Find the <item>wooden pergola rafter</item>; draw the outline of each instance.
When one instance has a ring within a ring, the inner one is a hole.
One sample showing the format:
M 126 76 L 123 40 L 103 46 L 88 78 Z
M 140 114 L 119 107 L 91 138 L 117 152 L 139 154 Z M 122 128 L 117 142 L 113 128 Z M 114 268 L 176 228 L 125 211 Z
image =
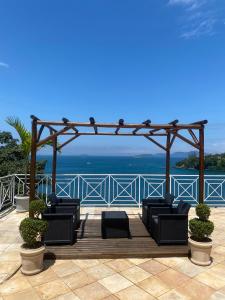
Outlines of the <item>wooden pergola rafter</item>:
M 199 151 L 199 202 L 203 202 L 204 196 L 204 127 L 208 120 L 204 120 L 188 124 L 181 124 L 177 119 L 165 124 L 156 124 L 151 122 L 151 120 L 147 120 L 139 124 L 135 124 L 126 123 L 122 118 L 116 123 L 97 123 L 93 117 L 89 117 L 89 122 L 75 122 L 65 118 L 60 121 L 49 121 L 41 120 L 32 114 L 32 139 L 30 179 L 30 199 L 34 199 L 35 195 L 35 182 L 36 156 L 37 148 L 47 143 L 52 143 L 53 151 L 52 174 L 52 191 L 55 192 L 56 180 L 56 173 L 57 151 L 60 150 L 69 143 L 81 136 L 90 136 L 94 135 L 105 136 L 142 136 L 165 151 L 166 155 L 166 192 L 170 192 L 170 152 L 175 139 L 179 139 L 195 148 Z M 58 145 L 58 136 L 68 136 L 68 140 Z M 164 146 L 154 138 L 159 137 L 166 137 L 166 142 Z M 48 136 L 42 137 L 45 128 L 47 128 L 49 133 Z M 109 130 L 106 132 L 100 130 L 105 128 Z M 188 137 L 183 135 L 183 132 L 188 133 Z M 198 138 L 196 133 L 196 132 L 198 132 Z

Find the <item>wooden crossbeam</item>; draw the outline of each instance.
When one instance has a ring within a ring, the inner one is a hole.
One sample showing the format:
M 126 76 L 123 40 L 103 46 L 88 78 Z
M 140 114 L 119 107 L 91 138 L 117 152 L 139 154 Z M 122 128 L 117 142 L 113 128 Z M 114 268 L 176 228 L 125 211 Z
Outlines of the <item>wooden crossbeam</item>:
M 121 127 L 124 126 L 124 120 L 123 119 L 119 119 L 118 124 L 119 125 L 115 131 L 116 136 L 117 135 Z
M 155 144 L 162 149 L 166 151 L 167 150 L 166 147 L 165 147 L 158 142 L 156 141 L 152 138 L 148 136 L 145 136 L 145 138 L 146 138 Z
M 170 129 L 189 129 L 187 128 L 195 129 L 199 129 L 203 126 L 202 125 L 198 123 L 194 124 L 176 124 L 176 128 L 173 124 L 155 124 L 151 123 L 149 127 L 153 129 L 153 130 Z M 61 126 L 65 125 L 64 122 L 56 121 L 51 121 L 37 120 L 37 124 L 39 125 L 44 124 L 44 125 Z M 113 123 L 95 123 L 95 125 L 99 128 L 117 128 L 119 124 Z M 89 123 L 85 122 L 69 122 L 68 124 L 69 126 L 84 127 L 93 127 L 93 125 Z M 125 128 L 135 129 L 138 128 L 145 128 L 147 127 L 143 124 L 127 124 L 127 123 L 122 126 Z
M 199 141 L 192 129 L 188 129 L 189 132 L 193 139 L 196 144 L 199 144 Z
M 55 132 L 57 132 L 57 130 L 55 128 L 48 124 L 42 124 L 44 125 L 48 128 Z M 40 119 L 33 115 L 30 116 L 32 120 L 36 120 L 37 122 L 38 125 L 38 122 L 42 122 Z
M 117 133 L 117 134 L 114 132 L 98 132 L 97 136 L 98 135 L 103 136 L 131 136 L 135 137 L 136 136 L 150 136 L 149 133 L 138 133 L 134 135 L 133 136 L 132 132 L 122 133 Z M 78 134 L 81 136 L 83 135 L 85 136 L 89 136 L 97 135 L 93 132 L 80 132 L 80 130 Z M 67 133 L 63 133 L 60 135 L 65 136 L 73 135 L 76 133 L 69 132 L 65 132 Z M 158 133 L 151 135 L 152 136 L 165 136 L 168 134 L 164 133 Z
M 145 127 L 148 127 L 151 123 L 151 121 L 149 120 L 147 120 L 141 123 L 147 126 Z M 131 132 L 134 134 L 136 134 L 137 131 L 141 129 L 142 128 L 137 128 Z
M 174 133 L 175 136 L 189 144 L 194 147 L 198 149 L 199 149 L 199 145 L 195 143 L 194 143 L 187 138 L 182 135 L 178 133 Z
M 78 133 L 77 135 L 75 135 L 59 146 L 57 148 L 58 151 L 62 149 L 63 147 L 71 142 L 80 136 Z
M 90 119 L 89 117 L 90 123 L 93 127 L 96 135 L 97 133 L 98 135 L 98 129 L 96 125 L 94 124 L 96 123 L 94 118 L 92 117 L 90 117 Z
M 170 124 L 175 126 L 177 123 L 178 125 L 179 120 L 176 119 L 172 121 L 167 124 Z
M 70 127 L 74 130 L 74 131 L 77 135 L 78 133 L 79 132 L 77 128 L 73 126 Z M 67 126 L 68 122 L 71 122 L 66 118 L 62 118 L 63 121 Z
M 177 135 L 173 135 L 173 136 L 170 142 L 170 145 L 169 148 L 170 146 L 170 150 L 175 140 L 176 136 Z
M 38 142 L 36 146 L 39 147 L 44 144 L 45 144 L 49 141 L 62 134 L 70 129 L 72 127 L 67 126 L 62 129 L 58 131 L 53 134 L 50 135 L 44 139 Z
M 41 126 L 38 132 L 37 138 L 37 142 L 39 142 L 41 135 L 45 127 L 45 125 L 41 125 Z
M 196 125 L 196 124 L 200 125 L 204 125 L 208 123 L 208 120 L 203 120 L 199 121 L 191 123 L 191 125 Z

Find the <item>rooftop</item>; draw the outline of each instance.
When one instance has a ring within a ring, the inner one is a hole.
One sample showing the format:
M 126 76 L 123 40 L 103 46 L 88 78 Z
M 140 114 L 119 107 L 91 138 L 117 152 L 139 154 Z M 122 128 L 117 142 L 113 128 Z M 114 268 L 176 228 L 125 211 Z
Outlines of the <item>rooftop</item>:
M 2 217 L 0 225 L 0 279 L 2 283 L 0 286 L 0 300 L 41 299 L 56 299 L 60 300 L 65 299 L 106 299 L 110 300 L 123 299 L 159 299 L 163 300 L 178 299 L 225 299 L 225 241 L 224 228 L 225 208 L 212 208 L 212 213 L 211 218 L 215 223 L 215 230 L 212 235 L 213 241 L 213 252 L 212 250 L 213 263 L 207 267 L 201 267 L 192 264 L 187 257 L 134 258 L 116 259 L 92 259 L 58 260 L 45 260 L 45 270 L 40 274 L 33 276 L 23 276 L 19 270 L 20 266 L 19 248 L 21 241 L 18 231 L 18 226 L 25 213 L 19 214 L 14 211 Z M 83 219 L 87 212 L 92 215 L 95 220 L 100 213 L 102 208 L 94 208 L 82 207 L 81 212 Z M 129 215 L 138 215 L 142 211 L 137 208 L 130 208 L 126 210 Z M 191 208 L 188 218 L 192 218 L 194 214 L 194 208 Z

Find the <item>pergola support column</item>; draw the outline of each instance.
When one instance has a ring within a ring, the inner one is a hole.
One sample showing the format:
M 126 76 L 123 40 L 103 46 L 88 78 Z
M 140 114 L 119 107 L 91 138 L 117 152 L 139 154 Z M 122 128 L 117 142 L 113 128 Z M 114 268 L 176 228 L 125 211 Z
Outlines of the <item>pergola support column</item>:
M 29 195 L 30 201 L 31 201 L 35 199 L 35 190 L 36 172 L 36 157 L 37 145 L 36 147 L 37 139 L 37 121 L 38 120 L 34 119 L 32 121 L 32 137 L 31 150 L 31 154 L 30 171 L 30 191 Z
M 53 150 L 52 167 L 52 193 L 55 193 L 56 191 L 56 173 L 57 157 L 57 137 L 54 137 L 52 141 Z
M 201 129 L 199 129 L 199 164 L 199 203 L 203 203 L 204 201 L 204 126 L 203 124 Z
M 171 136 L 170 132 L 167 133 L 166 150 L 166 193 L 170 193 L 170 150 Z

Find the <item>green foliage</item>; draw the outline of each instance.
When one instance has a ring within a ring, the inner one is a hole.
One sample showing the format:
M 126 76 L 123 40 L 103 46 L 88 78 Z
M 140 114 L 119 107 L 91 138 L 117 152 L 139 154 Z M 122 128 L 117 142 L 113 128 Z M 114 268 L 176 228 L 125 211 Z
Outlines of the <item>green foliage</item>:
M 46 205 L 44 201 L 42 200 L 34 200 L 30 202 L 29 210 L 34 217 L 37 218 L 39 217 L 41 213 L 43 213 L 46 209 Z
M 18 144 L 18 140 L 13 138 L 11 133 L 10 132 L 6 132 L 2 131 L 4 132 L 0 132 L 0 176 L 5 176 L 11 174 L 19 174 L 24 173 L 24 166 L 26 165 L 26 161 L 23 150 L 22 151 L 21 145 Z M 46 162 L 45 160 L 41 160 L 43 161 L 38 161 L 36 165 L 36 170 L 39 174 L 43 173 L 45 168 Z
M 223 154 L 210 154 L 205 156 L 205 169 L 210 170 L 212 170 L 225 171 L 225 153 L 221 153 Z M 199 163 L 198 158 L 196 155 L 192 155 L 187 158 L 176 163 L 177 168 L 192 169 L 199 169 Z
M 48 225 L 47 221 L 43 220 L 39 218 L 40 215 L 46 208 L 45 202 L 42 200 L 32 200 L 30 204 L 29 210 L 30 214 L 34 217 L 28 217 L 21 221 L 19 228 L 20 234 L 24 241 L 26 246 L 29 248 L 35 248 L 39 245 L 41 240 L 41 236 L 47 231 Z
M 26 129 L 24 125 L 20 120 L 19 118 L 15 117 L 8 117 L 6 120 L 6 122 L 16 130 L 20 137 L 21 141 L 21 147 L 25 157 L 26 158 L 28 159 L 29 157 L 31 146 L 31 133 Z
M 214 229 L 214 225 L 212 221 L 206 220 L 204 221 L 197 218 L 195 218 L 189 221 L 189 226 L 191 233 L 192 238 L 198 241 L 203 241 L 209 237 L 213 231 Z
M 21 148 L 17 143 L 18 141 L 11 136 L 13 135 L 9 132 L 0 132 L 0 176 L 4 176 L 9 174 L 18 173 L 22 173 L 24 170 L 24 156 L 23 152 Z
M 196 207 L 196 214 L 199 218 L 199 219 L 204 221 L 208 220 L 208 219 L 210 215 L 211 211 L 208 205 L 204 204 L 198 204 Z
M 189 228 L 191 233 L 191 237 L 196 240 L 199 241 L 203 241 L 207 239 L 212 233 L 214 229 L 214 225 L 212 221 L 208 220 L 208 219 L 210 215 L 210 208 L 205 204 L 198 204 L 196 207 L 196 214 L 198 217 L 199 218 L 194 218 L 189 221 Z

